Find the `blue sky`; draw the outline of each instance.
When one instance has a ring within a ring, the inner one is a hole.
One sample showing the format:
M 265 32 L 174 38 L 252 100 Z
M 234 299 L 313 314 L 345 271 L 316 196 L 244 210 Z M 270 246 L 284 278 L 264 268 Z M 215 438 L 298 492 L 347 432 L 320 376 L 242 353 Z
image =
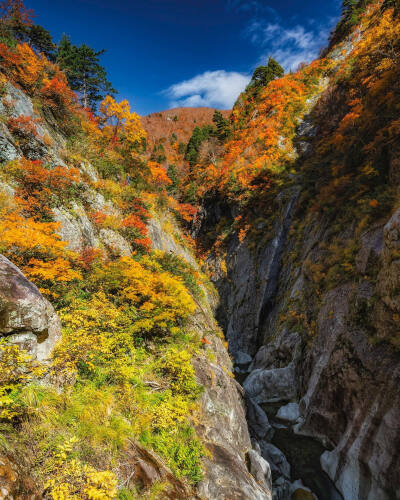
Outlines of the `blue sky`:
M 102 61 L 115 88 L 119 90 L 118 99 L 127 98 L 138 113 L 142 115 L 176 106 L 209 106 L 219 108 L 229 108 L 248 81 L 254 68 L 272 55 L 288 70 L 295 69 L 300 62 L 312 60 L 326 43 L 330 30 L 337 20 L 340 12 L 340 0 L 67 0 L 26 0 L 26 5 L 36 12 L 36 21 L 51 31 L 57 42 L 65 31 L 75 44 L 86 43 L 96 49 L 106 48 Z

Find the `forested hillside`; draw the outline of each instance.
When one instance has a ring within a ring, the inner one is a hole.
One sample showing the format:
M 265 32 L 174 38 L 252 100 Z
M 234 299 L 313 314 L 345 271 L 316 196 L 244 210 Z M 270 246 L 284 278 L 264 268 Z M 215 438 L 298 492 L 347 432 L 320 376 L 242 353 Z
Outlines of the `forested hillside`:
M 218 500 L 311 498 L 356 500 L 394 499 L 400 495 L 399 414 L 400 222 L 400 7 L 397 0 L 344 0 L 342 16 L 320 58 L 287 74 L 274 58 L 257 68 L 246 90 L 238 98 L 232 111 L 179 108 L 140 118 L 126 100 L 119 100 L 100 59 L 105 51 L 74 43 L 65 35 L 57 45 L 48 30 L 37 24 L 21 0 L 7 0 L 1 4 L 0 49 L 0 498 L 96 499 L 177 498 Z

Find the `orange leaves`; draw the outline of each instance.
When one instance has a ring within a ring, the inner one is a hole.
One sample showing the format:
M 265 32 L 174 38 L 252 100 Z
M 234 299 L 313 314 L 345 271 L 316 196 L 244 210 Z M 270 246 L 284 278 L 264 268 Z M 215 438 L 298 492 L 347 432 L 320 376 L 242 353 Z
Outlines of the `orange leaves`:
M 378 200 L 374 199 L 370 201 L 369 204 L 372 208 L 377 208 L 379 204 Z
M 61 257 L 58 257 L 54 260 L 48 261 L 44 261 L 37 259 L 31 259 L 25 268 L 25 272 L 29 275 L 31 279 L 35 279 L 41 281 L 45 281 L 68 282 L 82 279 L 82 276 L 79 271 L 72 269 L 70 262 Z
M 315 165 L 325 165 L 323 176 L 325 186 L 320 187 L 317 203 L 321 207 L 331 205 L 336 207 L 351 200 L 357 200 L 359 205 L 365 213 L 370 213 L 369 207 L 383 209 L 383 204 L 378 196 L 389 198 L 382 188 L 383 179 L 387 178 L 389 166 L 387 155 L 388 151 L 395 151 L 400 145 L 400 122 L 398 116 L 398 111 L 400 104 L 400 19 L 389 9 L 383 12 L 376 8 L 377 2 L 373 2 L 366 12 L 358 28 L 362 36 L 354 39 L 352 52 L 343 59 L 340 70 L 336 73 L 335 84 L 325 102 L 333 112 L 333 116 L 322 115 L 319 121 L 320 139 L 316 149 L 317 155 L 313 160 Z M 319 177 L 318 184 L 322 184 Z
M 99 225 L 102 225 L 106 220 L 107 219 L 107 215 L 104 213 L 100 211 L 96 211 L 90 214 L 91 221 L 92 220 L 95 224 Z
M 21 204 L 28 213 L 39 215 L 49 214 L 51 205 L 50 201 L 53 196 L 57 195 L 61 198 L 68 196 L 69 190 L 80 184 L 80 175 L 78 169 L 74 168 L 68 168 L 61 166 L 57 166 L 53 168 L 48 168 L 44 167 L 42 162 L 38 160 L 33 161 L 23 158 L 14 167 L 14 175 L 19 184 L 16 193 Z
M 80 272 L 74 269 L 73 265 L 75 258 L 74 254 L 66 249 L 67 243 L 62 241 L 56 233 L 59 223 L 40 222 L 32 218 L 26 218 L 16 212 L 9 212 L 3 211 L 0 215 L 0 252 L 6 256 L 14 263 L 35 283 L 40 287 L 42 292 L 55 296 L 49 289 L 59 284 L 82 279 Z
M 59 237 L 56 233 L 58 227 L 58 223 L 41 222 L 37 221 L 32 218 L 26 218 L 16 213 L 3 214 L 0 220 L 0 248 L 4 251 L 8 250 L 13 253 L 18 249 L 25 253 L 32 255 L 39 253 L 48 252 L 53 255 L 56 255 L 65 249 L 66 243 L 61 241 Z
M 166 172 L 162 165 L 156 162 L 152 161 L 148 161 L 147 164 L 150 170 L 150 173 L 151 177 L 150 182 L 152 182 L 159 186 L 163 186 L 172 184 L 172 180 L 168 177 Z
M 54 108 L 59 108 L 61 105 L 65 108 L 70 109 L 71 105 L 76 102 L 76 96 L 73 91 L 69 88 L 67 80 L 65 76 L 62 72 L 58 72 L 57 75 L 50 79 L 46 77 L 43 81 L 43 86 L 40 91 L 45 98 L 47 102 L 50 106 Z
M 252 186 L 252 181 L 258 177 L 264 170 L 279 174 L 288 162 L 293 160 L 294 150 L 291 140 L 295 134 L 299 118 L 307 110 L 307 99 L 319 89 L 319 78 L 328 64 L 324 59 L 316 63 L 301 69 L 298 73 L 288 75 L 272 81 L 260 92 L 258 101 L 248 94 L 242 94 L 232 114 L 231 120 L 234 126 L 234 133 L 232 138 L 225 146 L 225 150 L 221 163 L 213 162 L 197 166 L 190 173 L 191 178 L 186 183 L 196 182 L 199 196 L 208 190 L 217 189 L 229 197 L 250 196 L 252 191 L 259 191 L 259 187 Z
M 54 108 L 71 111 L 75 108 L 76 102 L 76 97 L 73 91 L 69 87 L 65 76 L 58 66 L 52 63 L 42 54 L 36 54 L 29 45 L 25 43 L 19 44 L 15 48 L 11 48 L 0 42 L 0 61 L 9 79 L 15 83 L 22 86 L 30 95 L 40 95 L 45 98 L 46 103 Z
M 134 214 L 130 214 L 129 216 L 122 221 L 122 225 L 126 228 L 134 228 L 138 230 L 141 235 L 146 236 L 147 236 L 147 228 L 145 224 L 140 218 L 140 217 Z
M 79 264 L 82 269 L 86 271 L 90 270 L 93 265 L 99 260 L 103 257 L 103 252 L 99 249 L 97 249 L 90 247 L 83 250 L 82 251 L 79 256 L 78 261 Z
M 190 204 L 186 203 L 187 204 L 177 203 L 175 207 L 176 210 L 186 222 L 191 222 L 197 213 L 198 212 L 198 208 Z
M 152 245 L 152 241 L 150 240 L 151 239 L 147 237 L 145 238 L 135 238 L 133 241 L 137 246 L 142 247 L 145 252 L 147 252 L 151 251 Z
M 359 97 L 349 102 L 348 105 L 350 107 L 350 111 L 343 117 L 339 125 L 337 132 L 338 136 L 343 140 L 343 134 L 350 133 L 348 130 L 350 128 L 356 126 L 356 124 L 363 112 L 363 106 L 362 101 Z M 337 144 L 337 140 L 333 137 L 332 142 Z
M 25 43 L 17 45 L 15 49 L 11 49 L 4 44 L 0 42 L 0 55 L 2 64 L 5 68 L 10 78 L 29 90 L 39 87 L 40 88 L 42 77 L 43 79 L 46 62 L 45 56 L 40 55 L 36 55 L 29 45 Z
M 21 64 L 16 67 L 17 74 L 20 82 L 24 86 L 30 88 L 38 85 L 44 72 L 46 61 L 44 56 L 35 54 L 28 44 L 25 43 L 17 45 L 16 49 L 19 56 L 20 56 Z

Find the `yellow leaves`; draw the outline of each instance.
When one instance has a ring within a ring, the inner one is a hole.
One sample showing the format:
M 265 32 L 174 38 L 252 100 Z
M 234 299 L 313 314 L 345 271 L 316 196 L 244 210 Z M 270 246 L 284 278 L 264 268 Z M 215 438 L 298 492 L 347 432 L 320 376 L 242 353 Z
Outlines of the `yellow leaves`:
M 55 232 L 60 225 L 57 223 L 46 223 L 37 221 L 32 218 L 25 218 L 14 211 L 13 213 L 3 214 L 0 218 L 0 248 L 10 248 L 17 247 L 21 251 L 37 251 L 48 252 L 55 255 L 64 249 L 66 245 Z
M 114 473 L 110 471 L 99 471 L 91 470 L 87 471 L 86 484 L 84 491 L 90 500 L 103 500 L 114 499 L 117 494 L 117 487 L 118 481 Z
M 119 294 L 122 299 L 127 300 L 140 309 L 144 316 L 133 325 L 133 331 L 149 331 L 153 328 L 158 328 L 164 322 L 170 328 L 193 312 L 196 307 L 194 302 L 181 280 L 166 272 L 159 271 L 155 272 L 129 257 L 122 257 L 119 261 L 107 264 L 100 275 L 104 272 L 118 275 L 120 289 Z
M 195 380 L 195 371 L 191 362 L 192 354 L 188 350 L 184 350 L 174 347 L 169 349 L 160 361 L 159 365 L 162 372 L 171 379 L 171 389 L 178 393 L 196 394 L 198 387 Z
M 68 308 L 60 311 L 60 316 L 64 326 L 63 335 L 63 341 L 57 345 L 54 352 L 53 371 L 58 372 L 63 371 L 67 373 L 74 373 L 78 364 L 84 363 L 90 370 L 94 369 L 95 363 L 99 362 L 105 364 L 112 362 L 120 357 L 124 357 L 128 362 L 128 357 L 134 356 L 133 340 L 129 331 L 129 321 L 120 310 L 109 301 L 104 293 L 100 291 L 92 296 L 89 300 L 75 299 Z
M 195 408 L 196 406 L 193 402 L 189 402 L 186 397 L 178 394 L 173 397 L 171 393 L 167 391 L 161 405 L 153 410 L 151 425 L 153 429 L 158 431 L 174 429 L 188 421 L 188 417 Z
M 392 68 L 393 62 L 390 58 L 385 58 L 381 60 L 381 62 L 377 65 L 376 70 L 376 71 L 383 72 Z
M 374 177 L 379 175 L 379 172 L 369 163 L 367 163 L 361 170 L 363 174 L 364 175 L 368 177 Z
M 146 136 L 141 124 L 140 117 L 135 113 L 130 111 L 130 105 L 128 101 L 124 100 L 118 103 L 110 96 L 106 96 L 100 107 L 100 112 L 103 116 L 105 122 L 110 124 L 104 126 L 103 132 L 106 137 L 115 142 L 120 137 L 129 143 L 133 144 L 141 141 Z
M 97 470 L 90 465 L 83 463 L 77 459 L 72 457 L 75 446 L 79 443 L 79 439 L 74 436 L 72 438 L 57 447 L 53 457 L 47 460 L 47 467 L 52 477 L 45 483 L 44 487 L 49 493 L 52 500 L 112 500 L 116 498 L 118 481 L 114 473 L 108 470 L 102 471 Z
M 42 366 L 38 363 L 25 351 L 21 349 L 18 345 L 10 344 L 4 339 L 0 339 L 0 418 L 10 420 L 19 414 L 22 410 L 16 402 L 10 395 L 13 391 L 19 389 L 24 385 L 36 377 L 42 375 L 44 370 Z
M 77 365 L 84 363 L 91 371 L 96 363 L 107 365 L 120 358 L 132 361 L 135 355 L 134 340 L 135 334 L 176 334 L 182 321 L 196 309 L 195 303 L 180 279 L 159 269 L 159 265 L 155 262 L 155 269 L 150 268 L 151 259 L 147 258 L 147 267 L 126 256 L 115 262 L 102 263 L 102 267 L 95 270 L 93 277 L 95 287 L 99 286 L 104 288 L 85 300 L 75 299 L 68 308 L 59 312 L 64 325 L 64 340 L 56 349 L 54 355 L 54 371 L 75 372 Z M 105 291 L 112 286 L 113 296 L 107 295 Z
M 25 269 L 28 275 L 32 278 L 36 278 L 39 280 L 46 281 L 69 282 L 75 280 L 81 280 L 82 276 L 80 272 L 71 268 L 70 262 L 60 257 L 59 257 L 54 260 L 45 262 L 37 259 L 31 259 Z

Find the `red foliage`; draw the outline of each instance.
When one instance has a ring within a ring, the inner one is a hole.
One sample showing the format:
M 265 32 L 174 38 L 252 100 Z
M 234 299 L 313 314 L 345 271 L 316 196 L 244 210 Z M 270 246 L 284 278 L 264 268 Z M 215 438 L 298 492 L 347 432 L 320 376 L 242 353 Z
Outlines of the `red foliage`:
M 34 15 L 34 11 L 31 9 L 27 9 L 24 4 L 23 0 L 5 0 L 0 3 L 0 16 L 3 21 L 8 24 L 15 23 L 20 23 L 29 26 L 33 24 L 32 18 Z
M 179 203 L 181 204 L 177 204 L 176 209 L 183 219 L 187 222 L 189 222 L 194 218 L 198 211 L 198 208 L 190 204 L 186 203 Z
M 84 270 L 89 270 L 92 266 L 93 263 L 98 261 L 102 256 L 103 254 L 101 250 L 91 247 L 83 250 L 80 254 L 79 258 L 79 262 L 81 266 Z
M 147 252 L 148 252 L 151 250 L 152 246 L 152 240 L 151 242 L 150 238 L 142 238 L 144 239 L 135 238 L 133 241 L 135 244 L 141 247 Z
M 96 211 L 90 214 L 90 216 L 91 220 L 96 224 L 100 225 L 103 224 L 107 217 L 107 215 L 100 211 Z
M 147 228 L 145 224 L 140 218 L 139 216 L 132 214 L 131 214 L 121 222 L 125 228 L 132 228 L 137 229 L 142 236 L 147 236 Z
M 51 107 L 56 108 L 62 106 L 67 109 L 70 108 L 71 104 L 76 102 L 76 96 L 74 92 L 69 88 L 68 83 L 65 76 L 62 72 L 58 72 L 56 76 L 49 80 L 47 79 L 44 80 L 42 90 L 41 88 L 41 93 L 45 98 L 47 102 Z
M 30 116 L 20 115 L 19 117 L 15 118 L 12 117 L 8 119 L 7 124 L 8 129 L 13 133 L 17 135 L 31 135 L 35 137 L 38 135 L 36 126 L 40 119 L 35 119 Z

